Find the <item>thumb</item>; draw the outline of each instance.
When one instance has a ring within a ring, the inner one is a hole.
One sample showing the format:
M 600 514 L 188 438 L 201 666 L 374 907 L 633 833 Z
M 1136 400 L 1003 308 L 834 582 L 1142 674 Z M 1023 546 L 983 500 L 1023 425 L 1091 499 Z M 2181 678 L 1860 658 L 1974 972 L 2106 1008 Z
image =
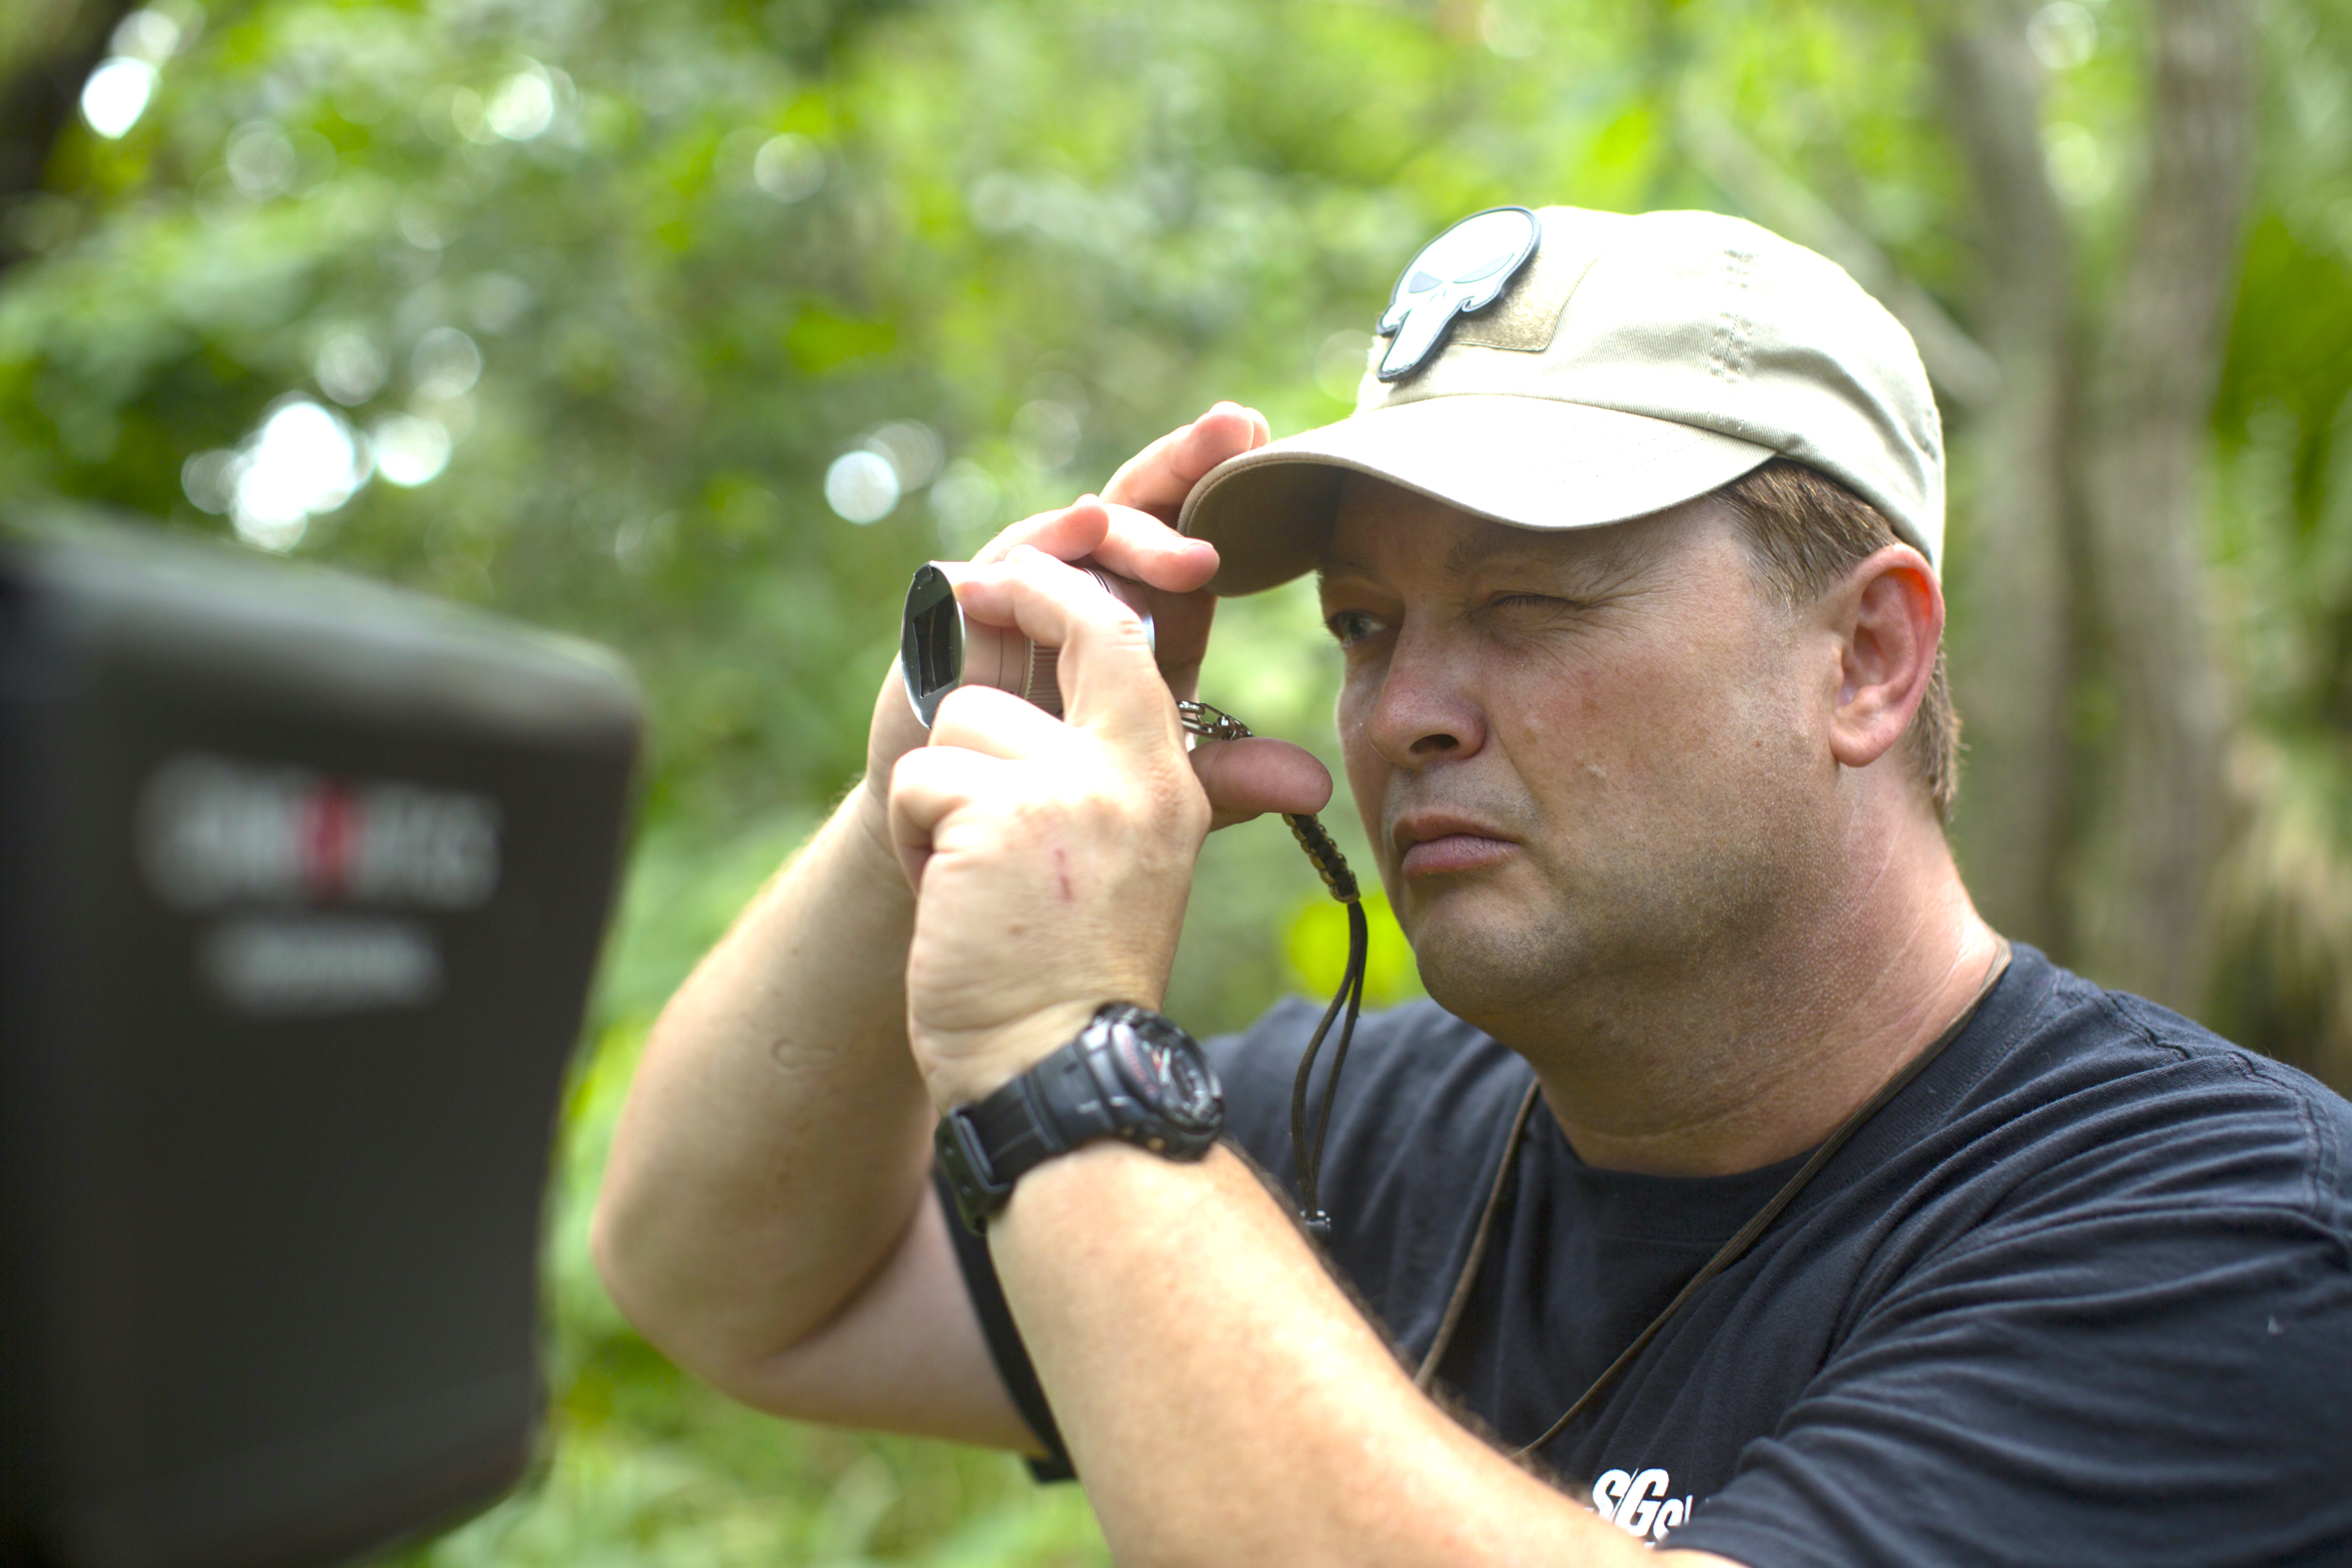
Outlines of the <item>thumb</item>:
M 1199 742 L 1189 754 L 1193 769 L 1213 807 L 1213 828 L 1232 826 L 1267 813 L 1303 814 L 1319 812 L 1331 799 L 1334 783 L 1327 768 L 1308 752 L 1289 742 L 1265 737 L 1236 741 Z

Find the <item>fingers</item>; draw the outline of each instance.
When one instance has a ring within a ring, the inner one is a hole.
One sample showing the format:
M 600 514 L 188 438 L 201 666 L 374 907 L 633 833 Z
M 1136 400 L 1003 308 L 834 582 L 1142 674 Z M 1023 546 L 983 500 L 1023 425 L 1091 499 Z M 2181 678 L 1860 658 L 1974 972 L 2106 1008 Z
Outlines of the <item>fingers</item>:
M 1023 699 L 989 687 L 966 687 L 950 693 L 941 704 L 925 745 L 901 753 L 889 769 L 886 804 L 891 844 L 911 889 L 919 895 L 938 826 L 947 816 L 973 801 L 987 763 L 1049 754 L 1068 739 L 1067 726 Z
M 1121 467 L 1105 489 L 1105 500 L 1150 513 L 1171 525 L 1193 485 L 1221 461 L 1266 444 L 1271 429 L 1263 414 L 1229 402 L 1219 402 L 1199 418 L 1159 439 Z
M 1183 537 L 1151 513 L 1119 505 L 1108 506 L 1108 528 L 1094 559 L 1107 569 L 1172 594 L 1188 594 L 1201 589 L 1214 574 L 1220 563 L 1216 549 L 1206 541 Z
M 1320 812 L 1331 798 L 1334 784 L 1328 771 L 1311 753 L 1288 742 L 1261 737 L 1234 742 L 1202 742 L 1191 752 L 1192 765 L 1213 808 L 1213 828 L 1232 826 L 1271 812 L 1295 814 Z
M 1003 561 L 1017 549 L 1027 545 L 1065 561 L 1078 561 L 1093 554 L 1101 545 L 1110 528 L 1109 510 L 1097 497 L 1085 496 L 1066 509 L 1038 513 L 1010 525 L 973 555 L 974 565 Z
M 1270 426 L 1262 413 L 1223 401 L 1192 422 L 1160 438 L 1122 466 L 1100 497 L 1087 496 L 1060 510 L 1044 512 L 1014 523 L 974 555 L 974 563 L 994 563 L 1024 545 L 1069 563 L 1092 557 L 1107 568 L 1173 594 L 1193 593 L 1213 575 L 1218 563 L 1213 545 L 1177 534 L 1172 525 L 1192 489 L 1202 476 L 1225 459 L 1262 446 L 1270 438 Z
M 1333 795 L 1333 780 L 1325 765 L 1303 748 L 1268 737 L 1228 742 L 1202 742 L 1191 752 L 1191 764 L 1214 813 L 1213 826 L 1232 826 L 1267 813 L 1314 813 L 1324 809 Z M 950 695 L 941 706 L 929 739 L 932 749 L 1006 761 L 1049 757 L 1067 742 L 1067 725 L 1016 696 L 989 688 L 965 688 Z M 1154 714 L 1160 711 L 1158 691 L 1151 691 L 1147 705 Z
M 970 616 L 994 625 L 1013 625 L 1035 642 L 1060 649 L 1058 674 L 1067 721 L 1140 746 L 1174 740 L 1173 700 L 1157 668 L 1150 640 L 1137 614 L 1074 568 L 1041 552 L 1023 547 L 997 564 L 979 567 L 957 584 L 958 597 Z
M 1067 730 L 1063 722 L 1020 697 L 989 687 L 963 687 L 951 693 L 940 703 L 929 740 L 933 748 L 953 748 L 1003 761 L 1048 754 L 1059 745 Z
M 1195 592 L 1214 574 L 1219 562 L 1214 548 L 1204 541 L 1187 539 L 1148 513 L 1088 496 L 1060 510 L 1040 513 L 1012 525 L 974 555 L 975 565 L 1004 561 L 1014 550 L 1028 546 L 1067 563 L 1092 559 L 1106 569 L 1173 594 Z
M 974 754 L 956 748 L 930 746 L 906 752 L 893 766 L 887 806 L 891 843 L 910 886 L 919 895 L 937 828 L 949 815 L 968 804 L 972 797 Z

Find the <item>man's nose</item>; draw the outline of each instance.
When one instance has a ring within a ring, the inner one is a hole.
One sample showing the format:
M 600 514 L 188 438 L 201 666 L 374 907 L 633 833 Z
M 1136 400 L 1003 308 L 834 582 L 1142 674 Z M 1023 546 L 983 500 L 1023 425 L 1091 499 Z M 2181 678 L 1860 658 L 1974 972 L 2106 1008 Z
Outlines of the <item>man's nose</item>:
M 1459 759 L 1475 752 L 1485 739 L 1483 714 L 1457 651 L 1444 646 L 1443 641 L 1409 626 L 1401 633 L 1387 664 L 1367 722 L 1368 738 L 1391 765 L 1408 771 L 1439 760 Z

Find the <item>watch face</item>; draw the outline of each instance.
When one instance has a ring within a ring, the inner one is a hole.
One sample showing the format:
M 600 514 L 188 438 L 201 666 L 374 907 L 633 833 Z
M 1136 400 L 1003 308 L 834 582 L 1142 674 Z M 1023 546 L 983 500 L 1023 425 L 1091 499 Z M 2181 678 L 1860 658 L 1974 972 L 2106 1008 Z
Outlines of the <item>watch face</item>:
M 1203 1129 L 1213 1125 L 1221 1104 L 1213 1075 L 1189 1038 L 1180 1035 L 1171 1037 L 1131 1022 L 1122 1022 L 1111 1029 L 1114 1059 L 1138 1098 L 1179 1125 Z

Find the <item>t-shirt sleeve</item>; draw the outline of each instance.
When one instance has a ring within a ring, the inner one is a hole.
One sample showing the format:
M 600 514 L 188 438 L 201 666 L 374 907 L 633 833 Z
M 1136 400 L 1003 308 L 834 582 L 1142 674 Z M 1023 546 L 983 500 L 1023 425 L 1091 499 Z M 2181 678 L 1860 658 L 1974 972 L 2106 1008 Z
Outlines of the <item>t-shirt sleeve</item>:
M 2339 1562 L 2352 1538 L 2352 1276 L 2341 1194 L 2311 1189 L 2305 1201 L 2249 1202 L 2249 1192 L 2287 1184 L 2240 1180 L 2267 1157 L 2218 1131 L 2147 1147 L 2122 1158 L 2170 1166 L 2089 1198 L 2058 1189 L 1979 1230 L 1870 1303 L 1773 1434 L 1747 1447 L 1735 1475 L 1669 1542 L 1760 1568 L 1825 1563 L 2187 1562 Z

